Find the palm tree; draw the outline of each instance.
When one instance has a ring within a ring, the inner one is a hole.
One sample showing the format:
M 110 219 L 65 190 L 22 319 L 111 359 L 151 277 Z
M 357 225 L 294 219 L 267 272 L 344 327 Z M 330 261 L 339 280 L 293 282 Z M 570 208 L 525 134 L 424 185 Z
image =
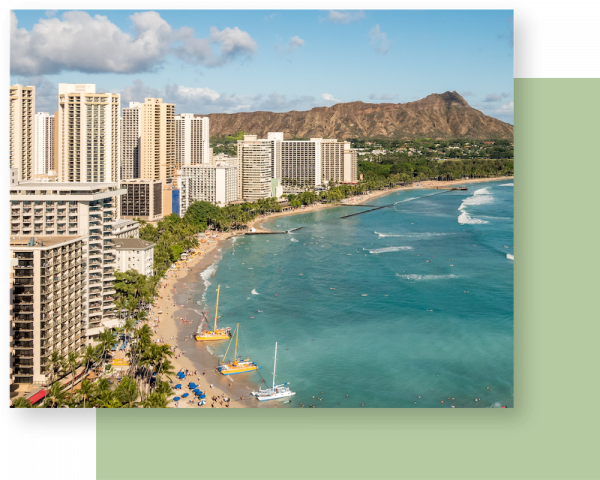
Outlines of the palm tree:
M 86 365 L 84 373 L 87 372 L 90 365 L 98 361 L 100 357 L 100 346 L 94 348 L 92 345 L 88 345 L 85 350 L 82 354 L 82 358 L 86 363 Z
M 47 394 L 45 403 L 43 404 L 47 405 L 49 404 L 51 408 L 55 408 L 55 405 L 58 406 L 62 405 L 65 401 L 66 393 L 66 387 L 62 385 L 58 382 L 54 382 L 50 387 Z
M 165 394 L 156 392 L 153 392 L 142 404 L 144 408 L 166 408 L 170 402 Z
M 59 371 L 64 366 L 65 362 L 65 357 L 57 351 L 53 351 L 51 355 L 48 359 L 48 362 L 51 375 L 50 383 L 54 383 L 54 378 L 57 370 Z
M 72 396 L 73 385 L 74 387 L 75 375 L 75 371 L 78 367 L 79 353 L 73 351 L 68 353 L 68 357 L 66 361 L 66 362 L 69 367 L 71 371 L 72 377 L 70 390 Z
M 32 408 L 32 404 L 31 404 L 30 400 L 23 397 L 18 397 L 12 402 L 12 406 L 15 408 Z
M 122 297 L 119 297 L 115 302 L 116 307 L 117 307 L 119 319 L 121 319 L 121 314 L 123 309 L 124 310 L 126 307 L 127 302 L 126 298 Z
M 137 384 L 134 379 L 126 375 L 121 381 L 115 392 L 118 399 L 122 403 L 124 407 L 133 408 L 137 399 L 139 395 L 139 390 Z
M 78 394 L 83 400 L 83 408 L 86 408 L 86 400 L 92 396 L 95 390 L 95 385 L 86 378 L 82 380 Z
M 117 397 L 114 391 L 107 390 L 103 392 L 100 396 L 97 401 L 99 407 L 104 408 L 121 408 L 122 404 Z

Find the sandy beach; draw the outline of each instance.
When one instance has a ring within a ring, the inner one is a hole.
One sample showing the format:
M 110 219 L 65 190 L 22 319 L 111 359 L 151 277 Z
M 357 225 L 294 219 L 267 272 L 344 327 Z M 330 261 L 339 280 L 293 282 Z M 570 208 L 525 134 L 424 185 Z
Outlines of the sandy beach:
M 394 192 L 406 190 L 429 189 L 439 189 L 456 187 L 473 183 L 479 183 L 492 181 L 509 180 L 514 180 L 514 177 L 497 177 L 493 178 L 466 179 L 455 181 L 428 181 L 420 182 L 409 187 L 398 187 L 374 191 L 364 195 L 359 195 L 347 198 L 341 201 L 341 205 L 356 205 L 368 203 L 368 201 Z M 315 204 L 317 205 L 308 206 L 289 211 L 260 216 L 248 223 L 248 228 L 254 228 L 258 232 L 267 232 L 269 231 L 260 224 L 266 220 L 275 219 L 281 217 L 309 213 L 330 208 L 335 208 L 340 206 L 340 204 Z
M 219 361 L 210 351 L 210 342 L 198 344 L 192 336 L 201 318 L 193 294 L 201 291 L 205 288 L 200 274 L 205 271 L 220 258 L 220 251 L 225 241 L 234 236 L 245 235 L 246 229 L 238 232 L 207 232 L 206 241 L 199 246 L 194 257 L 180 263 L 180 267 L 167 273 L 160 285 L 149 325 L 155 325 L 154 317 L 159 317 L 159 322 L 152 330 L 156 330 L 153 339 L 163 339 L 165 344 L 178 347 L 171 361 L 176 372 L 185 369 L 192 371 L 198 370 L 197 374 L 188 375 L 182 383 L 181 394 L 188 392 L 187 385 L 190 381 L 196 383 L 201 390 L 206 392 L 207 402 L 203 408 L 211 408 L 212 396 L 221 396 L 215 406 L 219 408 L 226 407 L 219 402 L 224 397 L 231 398 L 228 408 L 265 407 L 268 402 L 255 402 L 243 380 L 225 377 L 216 371 Z M 428 181 L 419 183 L 409 187 L 400 187 L 383 190 L 345 199 L 341 204 L 354 205 L 367 203 L 371 200 L 396 191 L 420 189 L 448 188 L 475 183 L 487 182 L 497 180 L 513 180 L 514 177 L 499 177 L 492 179 L 483 178 L 457 181 Z M 285 216 L 302 214 L 341 206 L 338 204 L 320 204 L 274 214 L 260 216 L 248 224 L 248 229 L 253 227 L 259 232 L 268 230 L 261 226 L 261 222 Z M 176 408 L 199 408 L 197 403 L 188 403 L 187 399 L 182 398 L 177 404 Z M 188 356 L 182 353 L 193 354 L 194 361 Z

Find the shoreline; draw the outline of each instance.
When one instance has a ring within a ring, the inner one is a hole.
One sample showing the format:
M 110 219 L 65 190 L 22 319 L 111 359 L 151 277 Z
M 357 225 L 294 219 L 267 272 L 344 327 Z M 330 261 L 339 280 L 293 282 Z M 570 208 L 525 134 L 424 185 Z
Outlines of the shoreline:
M 167 279 L 162 279 L 158 290 L 159 295 L 156 299 L 150 318 L 159 317 L 161 323 L 153 328 L 153 340 L 164 338 L 164 344 L 177 345 L 176 356 L 183 350 L 187 354 L 169 359 L 175 371 L 186 369 L 193 371 L 198 368 L 198 375 L 188 376 L 184 382 L 193 381 L 207 395 L 205 408 L 210 408 L 211 397 L 221 395 L 231 398 L 230 408 L 238 408 L 277 407 L 276 403 L 268 406 L 268 402 L 251 403 L 252 398 L 246 381 L 220 375 L 216 370 L 220 359 L 210 351 L 207 343 L 197 342 L 191 336 L 197 327 L 201 314 L 193 308 L 197 306 L 194 296 L 205 295 L 207 287 L 203 284 L 201 274 L 220 261 L 222 249 L 226 241 L 234 237 L 244 236 L 247 230 L 236 232 L 214 232 L 212 238 L 214 243 L 208 240 L 196 249 L 197 254 L 193 258 L 183 262 L 180 268 L 166 272 Z M 427 181 L 408 187 L 400 187 L 376 191 L 367 194 L 348 198 L 340 204 L 319 204 L 290 211 L 260 216 L 247 224 L 248 230 L 253 227 L 259 232 L 271 232 L 259 224 L 277 218 L 313 212 L 348 205 L 359 205 L 373 199 L 404 190 L 431 189 L 435 187 L 451 187 L 471 183 L 479 183 L 508 180 L 514 181 L 514 177 L 497 177 L 454 181 Z M 188 404 L 182 398 L 176 408 L 199 408 L 196 403 Z M 184 316 L 189 323 L 181 323 Z M 188 389 L 184 387 L 180 393 L 185 393 Z M 152 319 L 149 324 L 155 324 Z
M 506 176 L 502 177 L 470 179 L 466 179 L 458 181 L 425 181 L 409 187 L 397 187 L 384 190 L 377 190 L 365 195 L 361 195 L 353 197 L 349 197 L 336 204 L 318 204 L 283 212 L 260 216 L 248 223 L 248 229 L 255 228 L 256 232 L 269 232 L 273 231 L 262 226 L 261 222 L 278 218 L 295 215 L 314 212 L 346 205 L 354 205 L 359 206 L 367 201 L 387 195 L 391 193 L 402 191 L 425 189 L 435 189 L 435 187 L 447 187 L 452 188 L 463 184 L 510 180 L 514 180 L 514 176 Z

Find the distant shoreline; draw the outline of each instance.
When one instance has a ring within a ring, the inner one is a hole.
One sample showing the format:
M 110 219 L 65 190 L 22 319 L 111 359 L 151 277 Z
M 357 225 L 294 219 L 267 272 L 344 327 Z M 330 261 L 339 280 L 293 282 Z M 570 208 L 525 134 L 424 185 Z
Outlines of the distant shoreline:
M 248 223 L 248 230 L 254 227 L 257 232 L 271 232 L 260 224 L 265 221 L 282 217 L 314 212 L 330 208 L 339 207 L 345 205 L 361 205 L 372 199 L 381 197 L 395 192 L 422 189 L 433 189 L 436 187 L 445 187 L 452 188 L 466 184 L 508 180 L 514 180 L 514 176 L 503 176 L 503 177 L 468 179 L 449 181 L 424 181 L 408 187 L 398 187 L 385 190 L 378 190 L 365 195 L 361 195 L 344 199 L 341 203 L 331 204 L 319 204 L 293 210 L 260 216 Z

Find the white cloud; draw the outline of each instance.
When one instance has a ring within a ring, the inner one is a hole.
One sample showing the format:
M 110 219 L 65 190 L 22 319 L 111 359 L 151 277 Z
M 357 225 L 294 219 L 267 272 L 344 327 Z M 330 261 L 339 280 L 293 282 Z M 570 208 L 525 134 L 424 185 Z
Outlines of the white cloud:
M 276 45 L 276 49 L 279 53 L 286 54 L 293 53 L 299 48 L 304 45 L 305 41 L 298 36 L 290 37 L 289 42 L 284 46 L 280 45 Z
M 365 17 L 364 12 L 360 11 L 339 11 L 331 10 L 328 15 L 327 20 L 334 23 L 345 24 L 360 20 L 360 19 Z
M 275 92 L 268 95 L 253 95 L 220 93 L 207 87 L 191 87 L 175 84 L 168 84 L 161 88 L 155 88 L 147 86 L 140 80 L 136 80 L 130 85 L 120 90 L 113 90 L 114 93 L 121 93 L 122 106 L 127 106 L 130 101 L 142 101 L 146 97 L 153 97 L 162 98 L 164 102 L 176 103 L 176 113 L 194 113 L 198 114 L 219 113 L 234 113 L 240 111 L 262 111 L 285 112 L 293 110 L 308 110 L 314 107 L 328 105 L 327 101 L 318 101 L 314 96 L 300 96 L 288 97 Z
M 335 99 L 334 96 L 328 93 L 323 93 L 321 96 L 323 100 L 327 101 L 328 102 L 341 102 L 341 100 Z
M 105 16 L 99 15 L 91 16 L 83 11 L 70 11 L 62 14 L 61 18 L 40 19 L 29 31 L 24 28 L 18 28 L 18 21 L 15 13 L 11 11 L 11 75 L 30 75 L 55 74 L 64 71 L 78 71 L 88 73 L 134 73 L 152 71 L 160 68 L 169 55 L 174 55 L 192 64 L 214 67 L 225 64 L 237 57 L 248 57 L 256 53 L 257 45 L 247 32 L 242 31 L 237 27 L 220 30 L 211 26 L 209 37 L 203 39 L 194 37 L 194 28 L 185 27 L 175 30 L 156 12 L 135 13 L 129 17 L 133 24 L 134 35 L 124 32 Z
M 386 54 L 389 50 L 390 46 L 390 42 L 387 38 L 387 34 L 380 30 L 380 27 L 377 23 L 374 28 L 369 32 L 370 44 L 379 54 Z
M 45 15 L 49 18 L 51 18 L 55 16 L 58 11 L 59 10 L 47 10 L 45 13 Z
M 498 115 L 514 115 L 514 102 L 512 101 L 508 103 L 501 106 L 497 109 L 496 109 L 494 113 Z
M 472 97 L 476 95 L 471 91 L 464 91 L 459 94 L 463 97 Z

